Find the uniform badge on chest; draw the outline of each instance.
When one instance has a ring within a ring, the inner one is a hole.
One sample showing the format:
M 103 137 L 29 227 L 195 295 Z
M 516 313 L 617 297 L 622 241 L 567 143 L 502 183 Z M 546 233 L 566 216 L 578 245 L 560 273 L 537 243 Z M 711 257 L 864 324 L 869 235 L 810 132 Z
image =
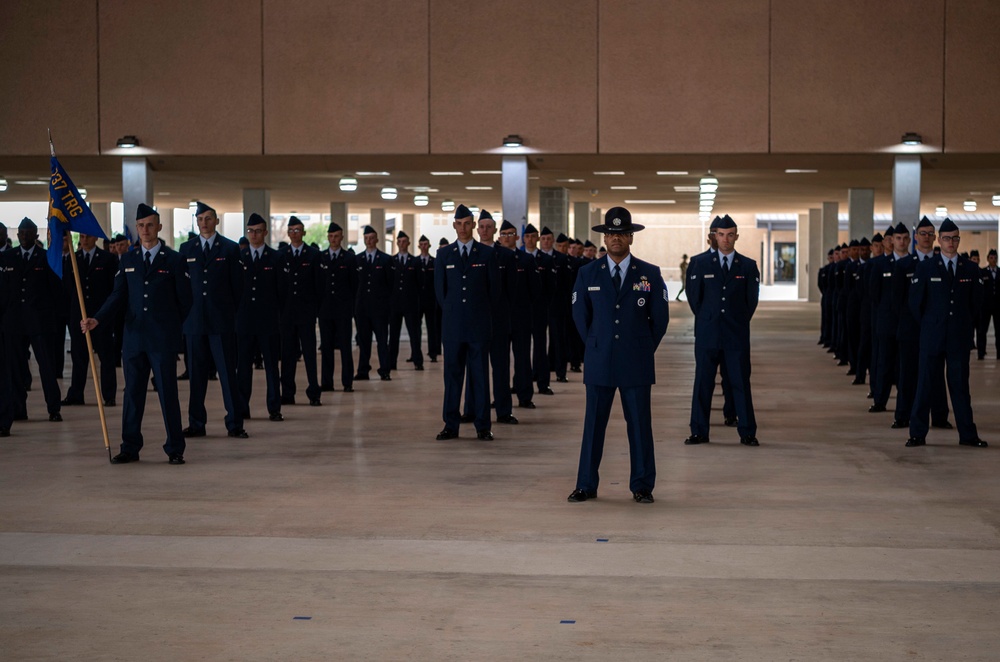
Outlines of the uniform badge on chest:
M 651 292 L 651 285 L 646 276 L 642 276 L 639 282 L 633 284 L 633 291 L 647 292 Z M 645 299 L 640 299 L 641 303 L 638 305 L 643 305 Z
M 637 304 L 640 308 L 641 307 L 645 305 L 646 301 L 644 297 L 639 297 L 637 300 Z

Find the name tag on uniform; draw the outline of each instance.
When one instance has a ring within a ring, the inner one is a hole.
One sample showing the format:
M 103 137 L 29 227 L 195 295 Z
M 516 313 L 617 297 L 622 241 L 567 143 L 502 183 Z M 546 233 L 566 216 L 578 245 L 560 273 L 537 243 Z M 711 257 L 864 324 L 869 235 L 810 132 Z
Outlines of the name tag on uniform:
M 715 277 L 715 274 L 706 274 L 702 277 L 706 279 L 713 278 Z
M 215 261 L 224 261 L 227 259 L 224 257 L 219 257 L 215 258 Z
M 942 281 L 942 278 L 940 277 L 931 277 L 930 280 L 932 282 L 938 282 Z
M 600 291 L 602 287 L 598 286 L 590 286 L 589 288 L 588 286 L 588 291 Z
M 198 258 L 192 257 L 189 258 L 187 258 L 187 262 L 196 262 Z
M 452 265 L 454 264 L 450 265 L 446 265 L 446 269 L 452 269 L 456 267 L 456 265 Z
M 883 277 L 890 277 L 892 276 L 892 272 L 883 272 Z
M 915 273 L 913 273 L 906 274 L 905 278 L 913 278 L 914 274 Z
M 128 267 L 130 268 L 125 268 L 124 270 L 126 273 L 135 271 L 135 268 Z

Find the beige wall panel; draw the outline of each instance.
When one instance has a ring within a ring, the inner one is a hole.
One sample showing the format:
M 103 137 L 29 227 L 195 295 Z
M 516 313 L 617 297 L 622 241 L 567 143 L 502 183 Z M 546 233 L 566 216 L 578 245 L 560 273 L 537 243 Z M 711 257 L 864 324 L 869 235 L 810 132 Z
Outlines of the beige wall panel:
M 1000 152 L 1000 38 L 997 31 L 1000 26 L 1000 3 L 995 0 L 948 0 L 947 7 L 945 121 L 945 146 L 947 152 Z
M 98 150 L 97 43 L 97 21 L 96 0 L 57 0 L 50 2 L 5 2 L 0 11 L 0 61 L 4 70 L 0 77 L 0 154 L 48 156 L 47 128 L 51 128 L 58 154 L 96 154 Z
M 292 3 L 281 0 L 264 0 L 265 104 L 265 151 L 270 154 L 331 154 L 428 153 L 428 78 L 427 31 L 428 9 L 426 0 L 365 0 L 361 2 L 331 2 L 327 0 L 302 0 Z
M 431 0 L 431 151 L 435 153 L 477 153 L 498 148 L 505 135 L 513 133 L 523 136 L 527 147 L 549 152 L 592 153 L 597 150 L 597 2 L 586 0 Z
M 768 0 L 606 0 L 601 3 L 600 30 L 600 151 L 605 153 L 684 152 L 766 153 L 768 149 Z
M 791 0 L 772 0 L 771 148 L 773 152 L 819 152 L 823 153 L 870 152 L 899 144 L 903 132 L 914 131 L 922 135 L 925 145 L 940 146 L 942 137 L 943 23 L 943 0 L 908 0 L 904 2 L 873 2 L 869 0 L 840 0 L 836 2 Z
M 183 154 L 260 154 L 262 150 L 261 106 L 261 0 L 162 0 L 158 2 L 100 2 L 100 42 L 101 150 L 113 149 L 118 138 L 127 134 L 136 135 L 144 147 L 156 153 Z

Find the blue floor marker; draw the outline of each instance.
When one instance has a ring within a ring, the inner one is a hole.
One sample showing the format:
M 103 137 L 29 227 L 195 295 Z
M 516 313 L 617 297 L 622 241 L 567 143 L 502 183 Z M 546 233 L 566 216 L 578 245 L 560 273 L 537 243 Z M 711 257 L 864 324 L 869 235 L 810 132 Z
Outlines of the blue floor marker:
M 310 620 L 313 618 L 310 616 L 295 616 L 294 615 L 293 620 Z
M 609 539 L 607 538 L 598 538 L 597 537 L 596 542 L 609 542 Z
M 574 620 L 562 620 L 561 619 L 560 624 L 574 624 L 577 622 Z

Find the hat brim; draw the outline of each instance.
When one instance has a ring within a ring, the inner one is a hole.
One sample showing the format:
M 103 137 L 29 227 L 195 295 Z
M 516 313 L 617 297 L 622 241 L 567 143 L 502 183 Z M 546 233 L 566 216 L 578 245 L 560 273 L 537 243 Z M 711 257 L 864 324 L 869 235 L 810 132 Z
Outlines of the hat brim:
M 620 234 L 637 232 L 646 229 L 644 225 L 634 223 L 629 226 L 615 227 L 602 224 L 597 226 L 592 226 L 592 231 L 603 234 Z

